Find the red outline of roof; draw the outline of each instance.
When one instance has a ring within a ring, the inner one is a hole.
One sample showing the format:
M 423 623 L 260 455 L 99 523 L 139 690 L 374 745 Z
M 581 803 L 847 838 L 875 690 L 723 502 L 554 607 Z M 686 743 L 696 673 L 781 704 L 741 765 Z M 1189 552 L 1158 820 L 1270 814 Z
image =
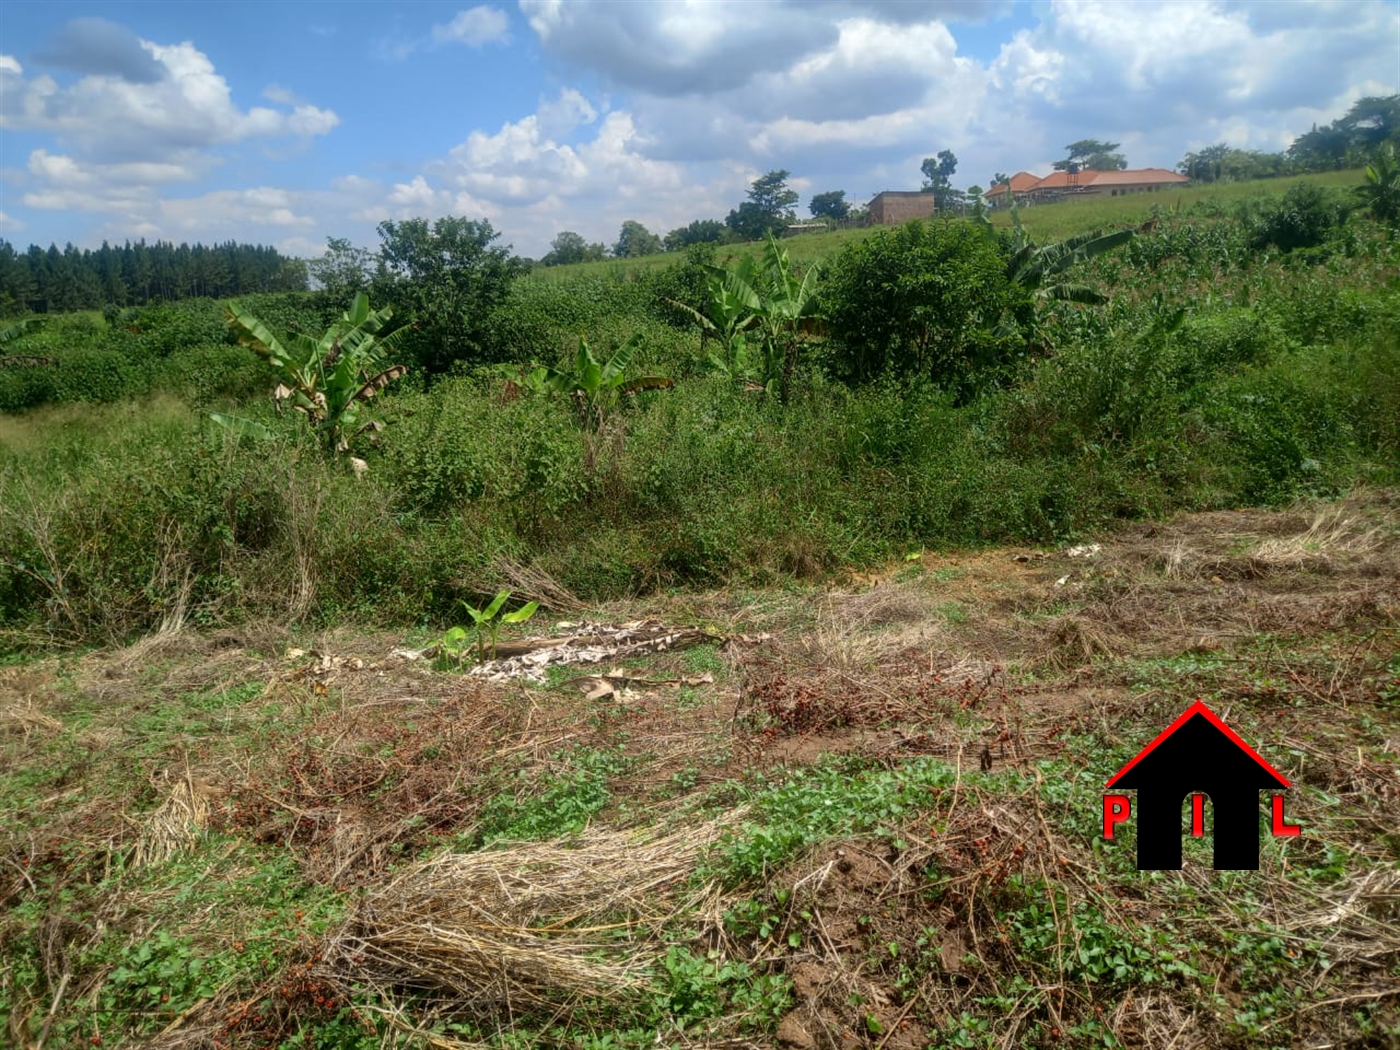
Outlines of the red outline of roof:
M 1281 783 L 1283 787 L 1290 787 L 1291 783 L 1260 756 L 1201 701 L 1197 700 L 1180 716 L 1110 779 L 1105 786 L 1110 788 L 1197 713 L 1201 714 L 1214 726 L 1225 734 L 1232 742 Z

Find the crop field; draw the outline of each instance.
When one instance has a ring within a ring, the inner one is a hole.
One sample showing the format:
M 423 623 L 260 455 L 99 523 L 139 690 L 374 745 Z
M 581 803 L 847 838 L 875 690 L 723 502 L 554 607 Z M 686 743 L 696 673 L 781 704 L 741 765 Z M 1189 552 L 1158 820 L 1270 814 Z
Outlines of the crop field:
M 47 318 L 5 330 L 0 352 L 0 1044 L 27 1048 L 953 1049 L 1400 1047 L 1400 238 L 1359 208 L 1348 173 L 1295 184 L 1194 190 L 1132 235 L 1065 241 L 1094 228 L 1134 227 L 1153 216 L 1146 198 L 1025 209 L 1020 231 L 970 222 L 842 232 L 635 268 L 571 267 L 436 286 L 418 277 L 370 287 L 371 300 L 325 292 L 198 300 Z M 1104 838 L 1104 798 L 1115 775 L 1197 700 L 1286 781 L 1286 836 L 1261 800 L 1258 870 L 1214 870 L 1213 808 L 1196 836 L 1184 801 L 1181 870 L 1138 870 L 1134 820 Z

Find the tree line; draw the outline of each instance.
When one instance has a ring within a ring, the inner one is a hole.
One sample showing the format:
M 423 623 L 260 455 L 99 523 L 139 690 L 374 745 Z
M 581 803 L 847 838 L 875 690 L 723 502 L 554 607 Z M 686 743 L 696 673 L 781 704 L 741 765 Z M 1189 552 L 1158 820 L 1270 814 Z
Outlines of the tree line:
M 1286 151 L 1274 153 L 1234 148 L 1222 142 L 1188 153 L 1177 166 L 1179 171 L 1198 182 L 1238 181 L 1362 167 L 1371 162 L 1384 147 L 1400 145 L 1400 95 L 1362 97 L 1341 117 L 1324 126 L 1316 126 L 1293 141 Z
M 25 313 L 55 313 L 115 306 L 126 307 L 196 297 L 220 298 L 259 292 L 305 291 L 308 286 L 306 262 L 285 256 L 272 247 L 231 242 L 209 246 L 157 242 L 149 245 L 144 240 L 115 247 L 105 242 L 97 250 L 32 246 L 22 253 L 6 240 L 0 240 L 0 315 L 8 316 Z
M 550 266 L 601 260 L 608 257 L 627 258 L 684 250 L 694 245 L 706 243 L 718 244 L 747 242 L 761 240 L 770 233 L 778 234 L 797 221 L 795 209 L 800 195 L 787 185 L 792 173 L 785 169 L 774 169 L 751 182 L 746 200 L 730 212 L 724 220 L 700 219 L 672 230 L 663 236 L 648 230 L 640 221 L 628 220 L 622 224 L 618 241 L 610 247 L 600 243 L 590 243 L 575 231 L 565 230 L 555 237 L 547 254 L 539 260 L 539 265 Z M 864 213 L 845 200 L 845 190 L 836 190 L 814 195 L 810 204 L 811 216 L 837 224 L 860 219 Z

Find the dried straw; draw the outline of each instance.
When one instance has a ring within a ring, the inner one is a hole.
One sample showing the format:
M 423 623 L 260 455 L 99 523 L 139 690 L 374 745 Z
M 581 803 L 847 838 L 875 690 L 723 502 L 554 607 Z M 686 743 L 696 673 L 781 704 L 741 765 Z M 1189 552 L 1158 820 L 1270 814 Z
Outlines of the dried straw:
M 458 1008 L 504 1008 L 567 1004 L 584 996 L 595 1002 L 624 996 L 644 982 L 662 949 L 660 928 L 678 913 L 696 908 L 716 891 L 686 885 L 702 852 L 713 842 L 717 828 L 711 824 L 667 834 L 593 830 L 573 840 L 520 844 L 488 852 L 443 855 L 424 862 L 364 899 L 356 915 L 332 938 L 325 957 L 332 978 L 358 985 L 409 987 L 449 993 Z
M 0 707 L 0 732 L 18 729 L 27 739 L 33 732 L 57 732 L 63 729 L 63 723 L 57 719 L 42 712 L 31 699 L 20 701 L 12 701 Z
M 182 777 L 173 780 L 168 795 L 158 808 L 144 820 L 136 845 L 133 860 L 138 867 L 162 862 L 181 850 L 191 846 L 208 822 L 210 808 L 207 796 L 201 785 L 196 785 L 187 767 Z M 170 779 L 168 771 L 163 777 Z
M 1375 550 L 1380 542 L 1377 529 L 1362 530 L 1353 518 L 1343 516 L 1341 509 L 1335 509 L 1330 513 L 1324 512 L 1318 515 L 1306 531 L 1289 537 L 1270 539 L 1261 542 L 1251 557 L 1253 563 L 1259 567 L 1278 568 L 1301 567 L 1318 563 L 1326 563 L 1329 558 L 1346 554 L 1363 555 Z

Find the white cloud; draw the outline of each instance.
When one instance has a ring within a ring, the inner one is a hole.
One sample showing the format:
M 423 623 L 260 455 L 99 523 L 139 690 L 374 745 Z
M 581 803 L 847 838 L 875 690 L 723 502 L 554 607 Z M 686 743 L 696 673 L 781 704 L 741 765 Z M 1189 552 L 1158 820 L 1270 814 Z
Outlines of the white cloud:
M 13 231 L 17 231 L 26 228 L 26 224 L 18 220 L 11 217 L 3 211 L 0 211 L 0 230 Z
M 553 137 L 565 136 L 581 125 L 594 123 L 598 116 L 598 112 L 579 90 L 565 87 L 556 100 L 541 102 L 537 112 L 538 124 L 542 135 Z
M 269 187 L 256 187 L 251 189 L 214 191 L 198 197 L 160 200 L 155 218 L 162 229 L 188 235 L 186 231 L 209 231 L 245 229 L 249 227 L 294 228 L 313 228 L 318 222 L 310 215 L 296 213 L 296 195 L 286 190 Z
M 66 155 L 52 154 L 42 148 L 31 152 L 27 166 L 29 173 L 54 186 L 106 186 L 154 185 L 163 183 L 195 180 L 202 172 L 184 164 L 152 162 L 133 162 L 113 164 L 83 164 Z
M 110 161 L 183 159 L 183 154 L 255 137 L 324 135 L 340 123 L 334 111 L 307 104 L 297 104 L 288 111 L 259 107 L 243 110 L 233 104 L 229 87 L 207 56 L 188 43 L 165 46 L 141 41 L 140 45 L 165 72 L 158 81 L 136 83 L 106 74 L 88 75 L 65 89 L 45 75 L 27 81 L 14 68 L 4 67 L 5 86 L 0 101 L 0 128 L 50 133 L 87 160 Z
M 479 5 L 459 12 L 449 23 L 433 25 L 431 35 L 435 42 L 457 42 L 477 47 L 490 43 L 500 43 L 509 40 L 508 17 L 503 10 L 485 5 Z
M 958 154 L 957 185 L 987 184 L 993 170 L 1045 170 L 1066 143 L 1087 136 L 1121 141 L 1131 164 L 1171 166 L 1189 149 L 1221 139 L 1248 148 L 1279 149 L 1314 122 L 1335 119 L 1360 95 L 1396 92 L 1400 8 L 1387 0 L 1263 4 L 1225 0 L 1120 3 L 1058 0 L 1020 10 L 1019 31 L 1003 33 L 1000 52 L 983 61 L 960 49 L 958 22 L 993 19 L 1008 9 L 1004 2 L 865 0 L 640 4 L 577 0 L 520 0 L 554 89 L 533 110 L 491 128 L 476 127 L 435 160 L 326 178 L 320 189 L 211 189 L 203 183 L 239 144 L 289 138 L 310 144 L 337 126 L 338 116 L 272 84 L 259 105 L 242 108 L 208 57 L 189 43 L 164 46 L 94 31 L 70 41 L 67 62 L 124 69 L 127 75 L 89 71 L 73 83 L 31 74 L 12 56 L 0 56 L 0 126 L 41 135 L 25 166 L 2 173 L 14 187 L 10 223 L 30 218 L 21 206 L 102 214 L 102 235 L 256 239 L 306 249 L 335 234 L 373 241 L 372 224 L 387 219 L 451 214 L 488 218 L 521 252 L 538 255 L 562 228 L 608 243 L 624 219 L 636 219 L 659 233 L 698 218 L 719 218 L 742 201 L 751 178 L 784 167 L 803 191 L 845 188 L 853 201 L 879 190 L 918 187 L 920 159 L 947 148 Z M 511 19 L 500 7 L 481 3 L 403 44 L 389 29 L 381 46 L 400 57 L 428 48 L 505 42 Z M 172 199 L 165 189 L 179 184 L 195 195 Z M 143 72 L 144 55 L 160 75 Z
M 520 8 L 545 49 L 568 63 L 593 70 L 624 86 L 664 95 L 722 91 L 743 85 L 759 72 L 778 72 L 809 52 L 834 40 L 837 34 L 829 17 L 773 4 L 731 0 L 708 3 L 610 3 L 603 0 L 520 0 Z

